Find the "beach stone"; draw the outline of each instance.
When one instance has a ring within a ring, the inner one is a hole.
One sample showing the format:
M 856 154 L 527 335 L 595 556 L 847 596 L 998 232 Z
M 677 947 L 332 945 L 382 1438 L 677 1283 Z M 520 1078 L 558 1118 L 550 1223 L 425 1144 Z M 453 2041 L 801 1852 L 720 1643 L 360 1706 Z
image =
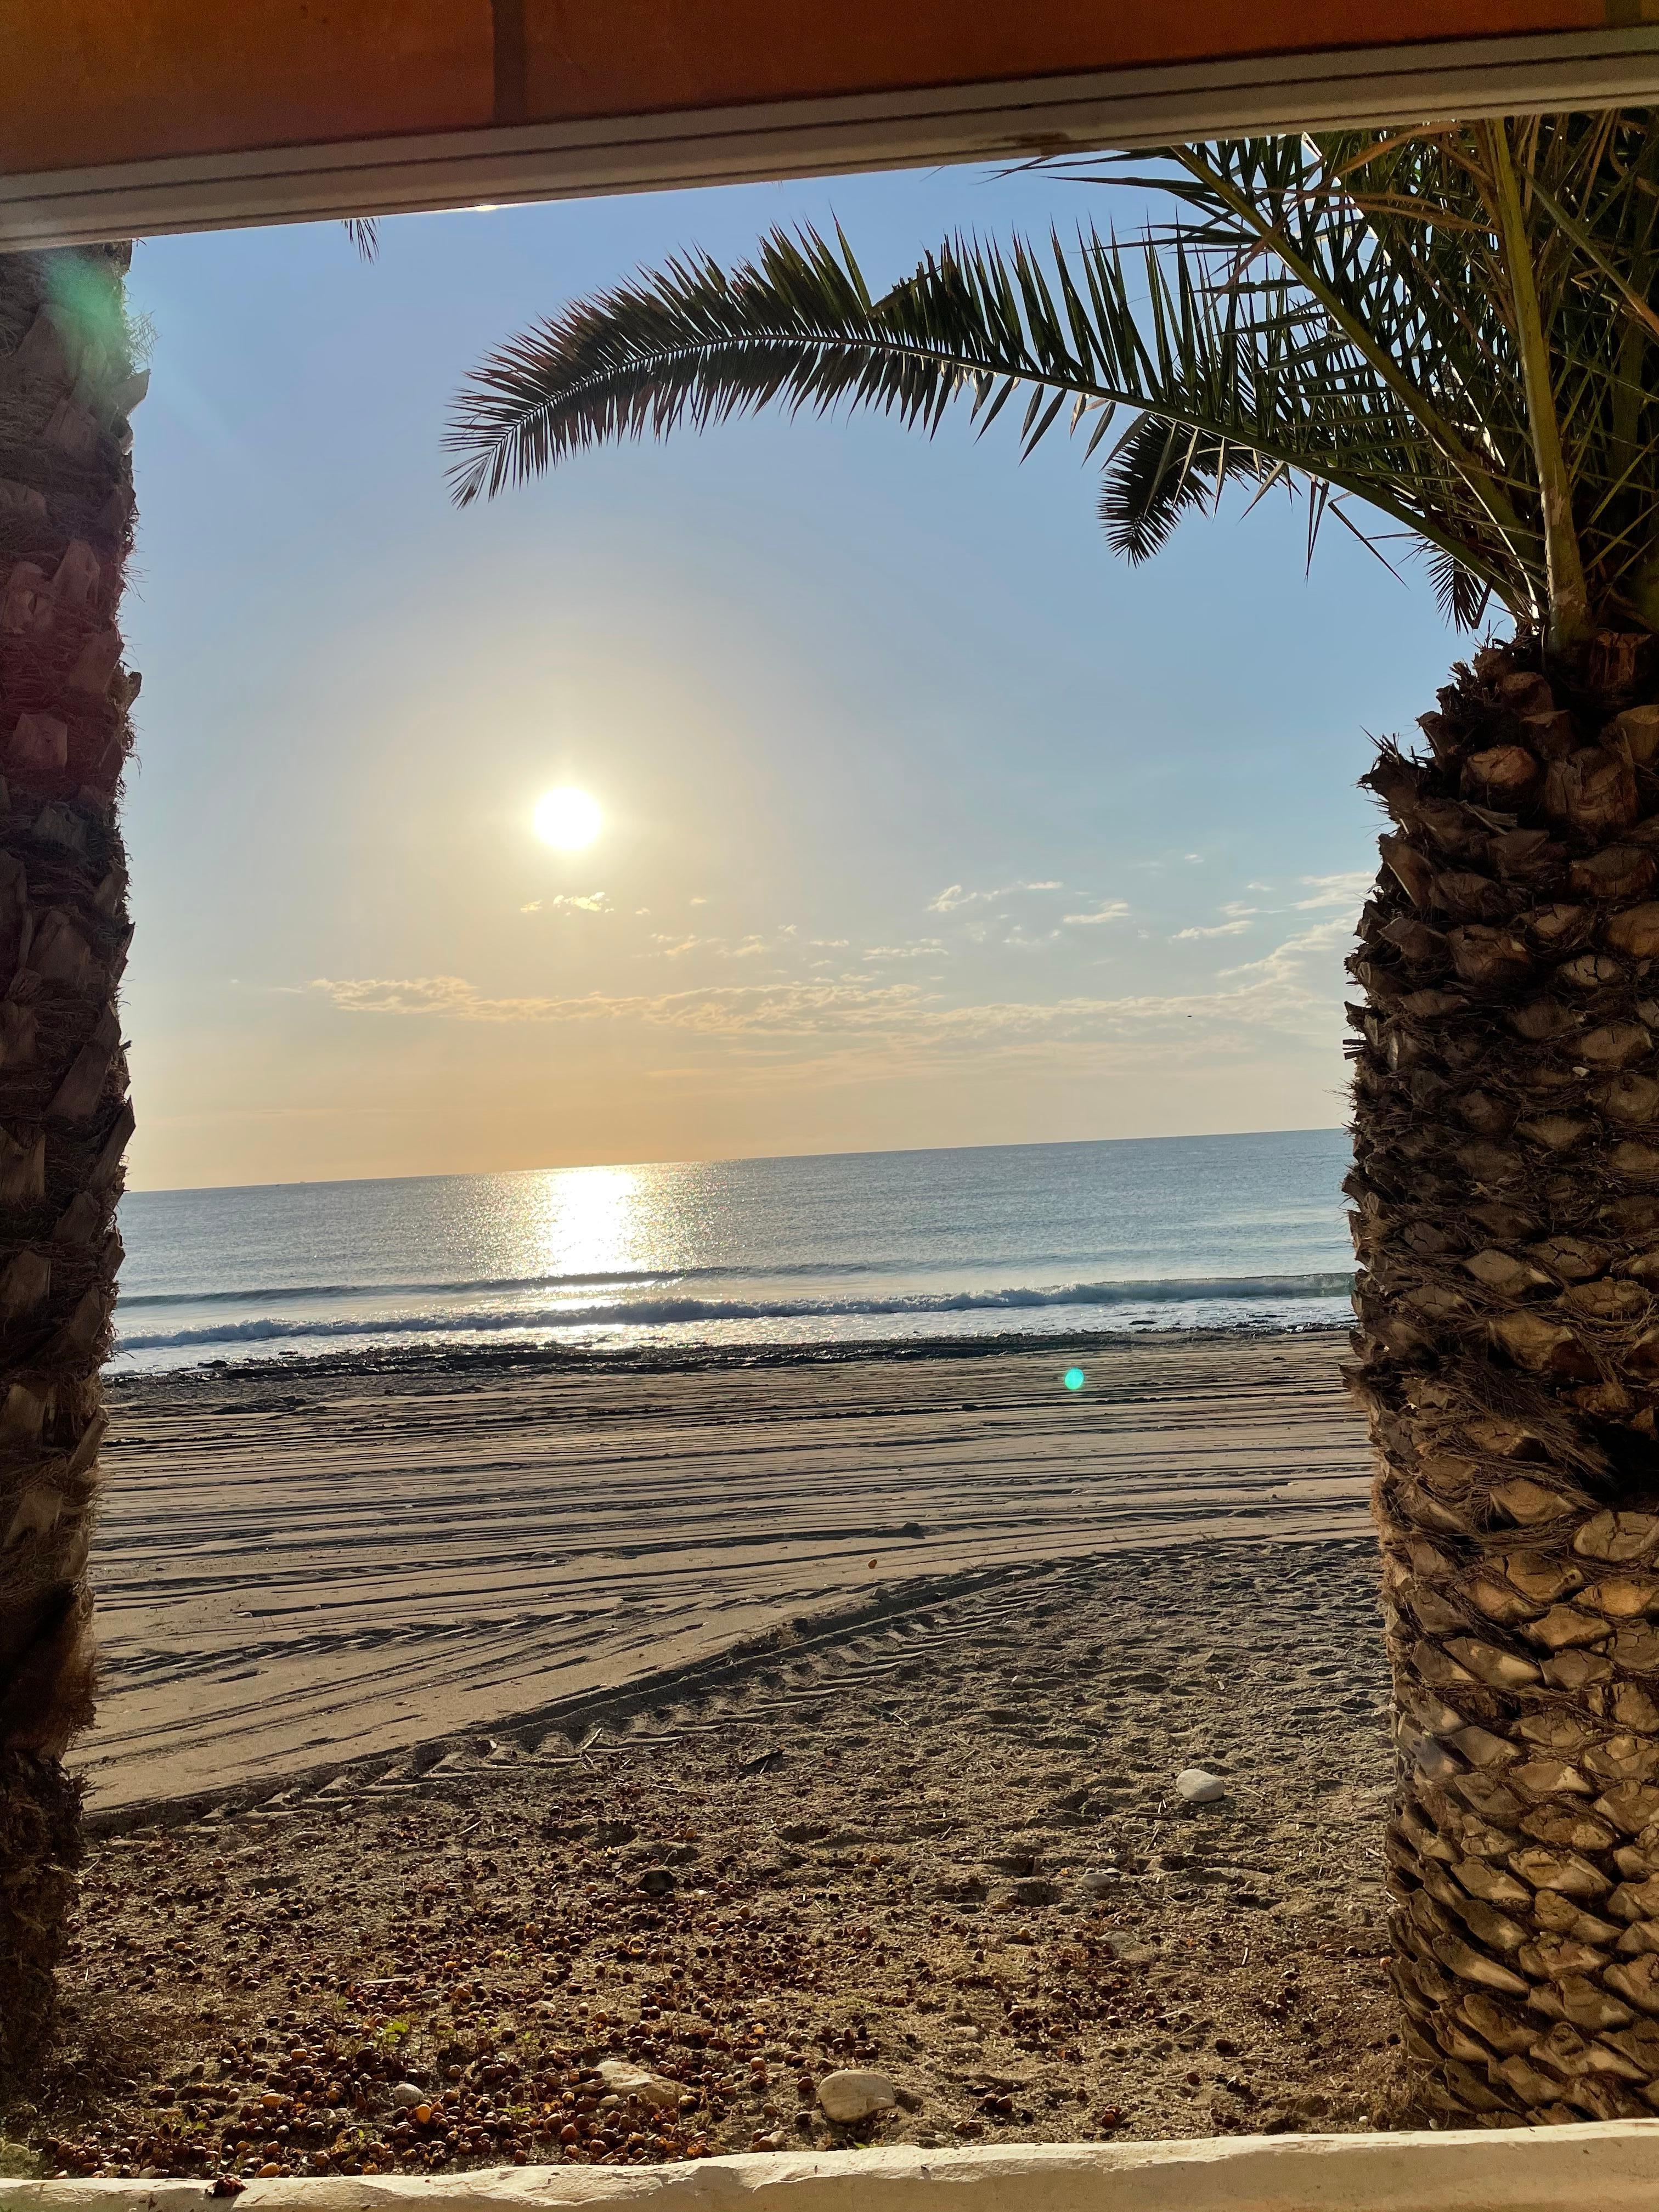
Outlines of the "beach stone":
M 845 2124 L 854 2124 L 896 2106 L 898 2095 L 893 2084 L 884 2075 L 866 2069 L 836 2069 L 823 2078 L 818 2089 L 818 2106 L 829 2119 Z
M 1091 1868 L 1085 1870 L 1080 1878 L 1080 1886 L 1086 1894 L 1097 1898 L 1112 1893 L 1121 1887 L 1123 1879 L 1120 1871 L 1113 1868 Z
M 392 2090 L 392 2101 L 398 2106 L 406 2108 L 416 2106 L 425 2101 L 425 2092 L 417 2086 L 408 2081 L 400 2081 Z
M 657 2109 L 678 2109 L 683 2092 L 683 2085 L 623 2060 L 605 2059 L 599 2063 L 598 2070 L 610 2090 L 623 2097 L 634 2097 L 642 2103 Z
M 1189 1768 L 1178 1773 L 1174 1783 L 1177 1792 L 1187 1802 L 1199 1804 L 1215 1802 L 1229 1795 L 1228 1785 L 1223 1778 L 1200 1768 Z

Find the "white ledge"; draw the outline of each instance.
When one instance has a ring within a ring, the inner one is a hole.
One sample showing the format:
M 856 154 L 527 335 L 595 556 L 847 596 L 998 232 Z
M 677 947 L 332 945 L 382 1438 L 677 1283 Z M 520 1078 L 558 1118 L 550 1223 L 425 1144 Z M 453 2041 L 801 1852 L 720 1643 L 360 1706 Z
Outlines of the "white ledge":
M 649 2167 L 519 2166 L 430 2176 L 316 2177 L 250 2182 L 234 2202 L 243 2212 L 351 2212 L 407 2206 L 413 2212 L 559 2212 L 561 2208 L 639 2207 L 645 2212 L 1653 2212 L 1659 2204 L 1659 2119 L 1530 2130 L 1210 2139 L 1079 2145 L 1018 2145 L 929 2150 L 912 2147 L 740 2155 Z M 70 2179 L 51 2181 L 0 2180 L 0 2207 L 7 2212 L 183 2212 L 216 2203 L 209 2184 L 182 2180 Z

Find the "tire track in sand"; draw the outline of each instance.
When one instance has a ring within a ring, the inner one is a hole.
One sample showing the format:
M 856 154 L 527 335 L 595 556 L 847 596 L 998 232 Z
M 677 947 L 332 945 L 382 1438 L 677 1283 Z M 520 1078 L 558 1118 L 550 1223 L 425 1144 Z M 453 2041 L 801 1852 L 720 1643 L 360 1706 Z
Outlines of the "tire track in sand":
M 96 1574 L 106 1658 L 101 1718 L 78 1759 L 96 1806 L 223 1790 L 430 1741 L 664 1678 L 799 1615 L 969 1577 L 990 1604 L 981 1577 L 1199 1536 L 1307 1538 L 1363 1530 L 1368 1471 L 1363 1430 L 1340 1393 L 1336 1335 L 1155 1340 L 957 1355 L 647 1370 L 613 1364 L 358 1374 L 284 1369 L 282 1395 L 245 1370 L 118 1385 Z M 1060 1370 L 1080 1351 L 1091 1387 L 1075 1397 L 1059 1388 Z

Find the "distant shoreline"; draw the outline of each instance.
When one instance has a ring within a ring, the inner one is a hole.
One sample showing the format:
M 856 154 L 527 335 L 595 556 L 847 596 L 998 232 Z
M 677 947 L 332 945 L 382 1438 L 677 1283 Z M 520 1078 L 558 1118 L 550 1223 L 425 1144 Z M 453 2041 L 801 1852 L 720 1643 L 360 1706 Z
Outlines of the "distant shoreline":
M 660 1376 L 784 1367 L 910 1362 L 1038 1353 L 1097 1358 L 1132 1347 L 1219 1345 L 1237 1341 L 1345 1336 L 1348 1330 L 1340 1322 L 1243 1322 L 1197 1329 L 1124 1328 L 1048 1334 L 1012 1331 L 993 1334 L 906 1338 L 872 1338 L 851 1341 L 695 1345 L 397 1345 L 335 1352 L 288 1353 L 269 1358 L 198 1359 L 165 1369 L 118 1370 L 106 1376 L 105 1388 L 112 1392 L 161 1391 L 191 1382 L 362 1376 L 493 1377 L 514 1370 L 586 1373 L 613 1369 Z

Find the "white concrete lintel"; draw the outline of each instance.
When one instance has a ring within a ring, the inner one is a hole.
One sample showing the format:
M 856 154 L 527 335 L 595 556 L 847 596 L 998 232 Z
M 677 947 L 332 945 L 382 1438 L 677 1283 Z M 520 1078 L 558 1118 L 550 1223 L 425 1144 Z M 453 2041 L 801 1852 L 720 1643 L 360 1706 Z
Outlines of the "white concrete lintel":
M 235 2201 L 239 2212 L 593 2212 L 625 2206 L 631 2212 L 1653 2212 L 1659 2204 L 1659 2119 L 1529 2130 L 1180 2140 L 1114 2144 L 1021 2145 L 930 2150 L 911 2147 L 741 2155 L 650 2167 L 522 2166 L 434 2176 L 323 2177 L 251 2182 Z M 210 2185 L 191 2180 L 0 2181 L 3 2212 L 194 2212 L 216 2203 Z

